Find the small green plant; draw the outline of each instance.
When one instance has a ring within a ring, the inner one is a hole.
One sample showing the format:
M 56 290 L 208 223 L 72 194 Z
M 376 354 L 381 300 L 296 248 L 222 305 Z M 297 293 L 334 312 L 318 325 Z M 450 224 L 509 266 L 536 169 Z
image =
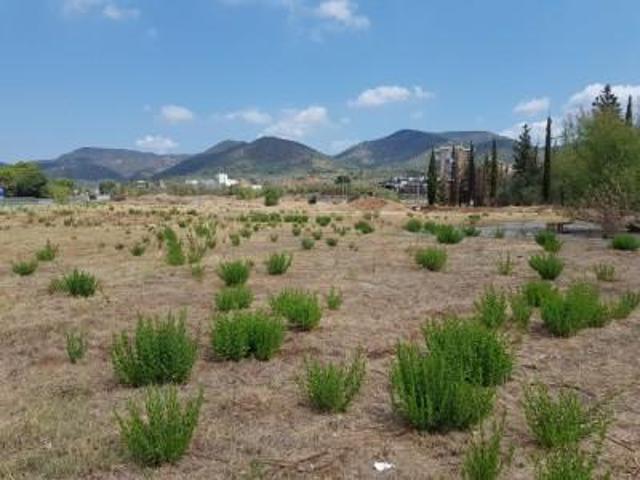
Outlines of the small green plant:
M 275 206 L 279 204 L 280 199 L 282 196 L 282 190 L 276 187 L 270 186 L 264 189 L 264 202 L 265 206 Z
M 438 228 L 438 224 L 435 222 L 430 220 L 426 220 L 423 224 L 423 229 L 425 233 L 432 234 L 432 235 L 436 234 Z
M 462 231 L 465 236 L 470 237 L 475 237 L 480 236 L 481 232 L 474 224 L 470 224 L 462 227 Z
M 302 231 L 300 227 L 301 226 L 295 225 L 292 228 L 292 232 L 293 236 L 297 237 L 300 236 L 300 235 Z
M 19 261 L 12 264 L 12 270 L 14 274 L 21 276 L 28 276 L 34 273 L 38 266 L 38 259 L 33 259 L 31 260 L 23 261 Z
M 507 300 L 505 294 L 496 290 L 492 287 L 488 287 L 484 292 L 481 298 L 474 303 L 475 311 L 475 315 L 478 320 L 487 327 L 493 329 L 499 328 L 504 324 L 507 319 Z
M 447 254 L 446 250 L 433 247 L 418 250 L 415 255 L 415 260 L 418 265 L 430 271 L 438 272 L 443 269 L 447 261 Z
M 158 317 L 150 318 L 139 316 L 135 332 L 132 340 L 126 330 L 114 336 L 111 355 L 114 371 L 117 379 L 123 384 L 135 387 L 152 384 L 177 383 L 183 383 L 187 381 L 196 358 L 197 348 L 196 341 L 189 336 L 186 327 L 186 312 L 182 311 L 177 319 L 170 311 L 164 320 Z
M 288 321 L 290 326 L 297 329 L 305 331 L 311 330 L 319 324 L 322 315 L 322 311 L 316 295 L 303 290 L 291 289 L 286 289 L 276 296 L 271 298 L 270 302 L 274 313 L 282 316 Z
M 552 295 L 556 292 L 556 288 L 550 282 L 542 280 L 538 280 L 534 281 L 530 281 L 523 285 L 520 290 L 522 294 L 526 297 L 528 304 L 532 307 L 540 307 L 544 299 L 548 296 Z
M 419 219 L 415 218 L 410 218 L 406 223 L 404 227 L 405 230 L 414 233 L 418 233 L 423 229 L 423 225 L 421 221 Z
M 497 480 L 506 467 L 510 464 L 513 452 L 513 448 L 505 455 L 502 451 L 502 444 L 504 436 L 504 417 L 500 422 L 494 421 L 491 435 L 487 437 L 485 429 L 481 428 L 479 434 L 470 444 L 463 461 L 462 477 L 466 480 Z
M 504 276 L 508 276 L 513 273 L 514 265 L 514 261 L 513 261 L 510 253 L 507 253 L 504 257 L 502 256 L 498 259 L 497 264 L 497 269 L 499 274 Z
M 365 376 L 366 368 L 366 361 L 362 351 L 358 349 L 350 363 L 328 363 L 324 364 L 314 359 L 306 359 L 304 373 L 299 383 L 302 391 L 313 408 L 321 412 L 344 412 L 360 389 Z
M 287 253 L 273 253 L 266 262 L 267 272 L 271 275 L 281 275 L 285 273 L 289 268 L 292 262 L 293 256 Z
M 600 263 L 593 266 L 593 271 L 598 281 L 609 282 L 613 282 L 616 276 L 615 271 L 615 267 L 612 265 L 604 263 Z
M 186 260 L 182 246 L 182 243 L 175 231 L 169 227 L 165 227 L 163 233 L 164 243 L 167 249 L 166 256 L 166 261 L 168 265 L 175 266 L 179 266 L 184 264 Z
M 640 291 L 639 293 L 628 291 L 623 294 L 616 303 L 610 306 L 610 311 L 612 318 L 617 319 L 624 319 L 628 317 L 640 304 Z
M 301 242 L 301 245 L 304 250 L 309 250 L 313 248 L 315 244 L 314 240 L 310 238 L 303 238 Z
M 196 263 L 191 265 L 191 274 L 193 278 L 199 281 L 204 277 L 205 268 L 203 264 L 197 263 Z
M 240 285 L 232 287 L 226 287 L 220 290 L 215 296 L 215 303 L 218 310 L 222 312 L 226 312 L 232 310 L 237 310 L 249 308 L 254 298 L 251 289 L 244 285 Z
M 548 295 L 542 300 L 541 309 L 541 317 L 547 329 L 555 336 L 568 337 L 573 335 L 582 329 L 592 327 L 602 327 L 609 319 L 608 308 L 600 302 L 599 293 L 596 287 L 587 283 L 579 282 L 571 285 L 565 294 L 557 292 Z
M 229 238 L 231 242 L 232 246 L 236 247 L 240 245 L 241 239 L 240 240 L 240 235 L 236 233 L 233 233 L 229 235 Z
M 321 230 L 317 230 L 311 233 L 314 240 L 318 241 L 322 239 L 323 235 L 323 233 Z
M 74 364 L 79 360 L 83 358 L 87 350 L 88 346 L 85 334 L 74 330 L 70 330 L 65 333 L 66 347 L 66 352 L 71 363 Z
M 236 261 L 223 262 L 218 266 L 217 273 L 219 277 L 223 280 L 226 286 L 234 286 L 246 284 L 250 274 L 251 266 L 249 262 L 241 260 L 234 260 Z
M 497 227 L 493 232 L 493 237 L 496 239 L 501 239 L 505 238 L 505 231 L 503 227 Z
M 511 320 L 515 325 L 524 330 L 528 328 L 533 309 L 528 300 L 527 296 L 524 293 L 520 292 L 511 295 L 509 298 L 511 313 Z
M 48 290 L 52 293 L 59 291 L 66 293 L 74 297 L 89 297 L 94 295 L 100 285 L 97 280 L 92 274 L 75 269 L 70 274 L 66 274 L 61 278 L 52 280 Z
M 56 258 L 59 249 L 57 245 L 53 245 L 48 239 L 44 247 L 36 252 L 36 259 L 41 262 L 45 262 L 52 261 Z
M 541 255 L 535 255 L 529 258 L 529 266 L 536 271 L 543 280 L 555 280 L 560 275 L 564 268 L 564 262 L 553 254 L 551 253 Z
M 145 252 L 146 248 L 144 244 L 140 243 L 136 243 L 131 247 L 130 252 L 133 256 L 142 256 Z
M 375 230 L 373 226 L 366 220 L 361 220 L 354 224 L 354 229 L 362 234 L 369 234 L 373 232 Z
M 280 318 L 261 311 L 256 312 L 236 311 L 214 317 L 211 332 L 211 343 L 214 354 L 220 359 L 237 361 L 247 357 L 252 356 L 261 361 L 266 361 L 272 358 L 279 350 L 283 342 L 285 334 L 285 328 Z
M 640 239 L 631 234 L 628 234 L 619 234 L 614 237 L 611 244 L 613 249 L 624 251 L 635 251 L 640 249 Z
M 326 239 L 326 244 L 330 247 L 336 247 L 338 244 L 338 239 L 336 238 L 330 237 Z
M 536 234 L 535 239 L 536 243 L 542 247 L 546 252 L 551 253 L 555 253 L 559 252 L 563 244 L 560 240 L 558 240 L 556 235 L 553 231 L 547 230 L 541 230 Z
M 332 219 L 330 216 L 319 216 L 315 218 L 316 222 L 316 223 L 322 227 L 326 227 L 327 226 L 331 223 Z
M 465 237 L 464 233 L 460 230 L 450 225 L 440 225 L 437 229 L 436 234 L 436 238 L 438 243 L 447 244 L 456 244 L 461 242 Z
M 269 237 L 271 242 L 274 243 L 276 243 L 277 242 L 279 238 L 278 234 L 275 233 L 271 233 Z
M 608 474 L 596 477 L 595 471 L 598 463 L 597 452 L 588 452 L 575 445 L 564 447 L 550 451 L 543 459 L 538 461 L 536 465 L 536 480 L 596 480 L 596 478 L 603 480 L 610 480 L 611 476 Z
M 154 467 L 166 463 L 175 463 L 183 456 L 189 446 L 196 427 L 203 399 L 202 389 L 197 396 L 186 401 L 184 405 L 179 399 L 176 386 L 160 388 L 149 388 L 145 393 L 145 400 L 142 406 L 132 401 L 128 404 L 126 417 L 116 413 L 116 418 L 119 426 L 121 439 L 134 461 L 140 465 Z
M 331 288 L 326 298 L 327 306 L 329 310 L 338 310 L 342 304 L 343 300 L 342 292 L 334 287 Z
M 548 387 L 542 384 L 525 387 L 523 406 L 526 419 L 529 428 L 539 445 L 548 449 L 574 445 L 578 445 L 581 440 L 592 435 L 603 436 L 609 423 L 610 416 L 605 404 L 599 403 L 586 407 L 574 391 L 563 390 L 554 398 L 549 391 Z

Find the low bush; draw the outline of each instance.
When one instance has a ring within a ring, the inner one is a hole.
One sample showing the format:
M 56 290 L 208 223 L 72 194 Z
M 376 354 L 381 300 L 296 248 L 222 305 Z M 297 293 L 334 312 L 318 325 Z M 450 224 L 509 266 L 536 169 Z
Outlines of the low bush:
M 553 231 L 547 230 L 541 230 L 536 234 L 535 239 L 536 243 L 542 247 L 545 251 L 551 253 L 555 253 L 559 252 L 564 242 L 559 241 L 556 235 Z
M 279 204 L 280 199 L 282 196 L 282 190 L 276 187 L 270 186 L 264 188 L 264 206 L 275 206 Z
M 150 384 L 183 383 L 187 381 L 196 358 L 197 348 L 196 341 L 189 336 L 186 327 L 186 312 L 182 311 L 177 319 L 170 311 L 164 320 L 158 317 L 150 318 L 139 316 L 133 340 L 126 331 L 114 336 L 111 354 L 114 371 L 117 378 L 122 384 L 137 387 Z
M 54 260 L 56 258 L 59 249 L 57 245 L 52 245 L 48 239 L 44 247 L 36 252 L 36 258 L 38 261 L 45 262 Z
M 311 330 L 319 324 L 322 315 L 322 311 L 316 295 L 303 290 L 293 289 L 286 289 L 276 296 L 271 298 L 270 303 L 274 313 L 283 316 L 288 322 L 291 327 L 305 331 Z
M 617 250 L 628 251 L 635 251 L 640 249 L 640 239 L 631 234 L 618 234 L 613 238 L 612 243 L 612 248 Z
M 461 242 L 464 238 L 464 233 L 460 230 L 450 225 L 440 225 L 437 229 L 436 234 L 436 238 L 439 243 L 446 244 L 456 244 Z
M 476 318 L 487 327 L 493 329 L 499 328 L 504 324 L 507 319 L 507 299 L 505 294 L 496 290 L 495 288 L 489 286 L 484 292 L 482 296 L 474 304 Z
M 175 231 L 169 227 L 165 227 L 163 233 L 164 243 L 167 249 L 166 256 L 166 261 L 168 265 L 175 266 L 179 266 L 184 264 L 186 260 L 181 241 Z
M 116 418 L 119 426 L 121 439 L 132 458 L 141 465 L 153 467 L 166 463 L 174 463 L 182 457 L 190 445 L 193 434 L 196 427 L 203 399 L 202 391 L 194 398 L 187 400 L 184 404 L 178 399 L 176 386 L 161 388 L 149 388 L 146 393 L 143 406 L 131 401 L 128 405 L 126 417 L 116 413 Z
M 512 274 L 514 266 L 514 263 L 510 254 L 511 253 L 507 253 L 504 257 L 500 257 L 497 262 L 497 269 L 499 274 L 504 276 L 508 276 Z
M 83 333 L 73 330 L 68 330 L 65 334 L 67 356 L 72 364 L 75 364 L 79 360 L 83 358 L 88 348 L 86 337 Z
M 530 267 L 536 271 L 543 280 L 555 280 L 560 275 L 564 268 L 564 264 L 563 261 L 551 253 L 543 255 L 534 255 L 529 260 Z
M 426 220 L 423 224 L 423 229 L 425 233 L 432 234 L 436 234 L 438 228 L 438 224 L 435 222 L 430 220 Z
M 479 435 L 473 440 L 464 456 L 462 472 L 462 478 L 465 480 L 497 480 L 506 467 L 510 464 L 513 450 L 505 455 L 502 451 L 502 445 L 504 434 L 504 417 L 501 422 L 494 422 L 491 435 L 488 438 L 484 428 L 480 429 Z
M 597 280 L 605 282 L 611 282 L 615 280 L 615 267 L 612 265 L 604 263 L 601 263 L 594 266 L 593 270 Z
M 509 298 L 511 313 L 511 322 L 520 328 L 524 330 L 528 328 L 533 310 L 533 308 L 530 304 L 527 297 L 524 293 L 520 292 L 521 293 L 512 294 Z
M 244 285 L 237 285 L 239 286 L 227 287 L 220 290 L 215 296 L 215 301 L 216 307 L 219 311 L 224 312 L 249 308 L 252 302 L 254 297 L 251 289 Z
M 330 247 L 336 247 L 338 244 L 338 239 L 336 238 L 330 237 L 326 239 L 326 244 Z
M 321 412 L 344 412 L 360 389 L 366 372 L 366 362 L 363 352 L 358 350 L 350 363 L 328 363 L 324 364 L 316 360 L 306 360 L 304 374 L 299 383 L 303 393 L 307 398 L 313 408 Z
M 411 218 L 404 224 L 404 229 L 409 232 L 415 233 L 419 233 L 423 228 L 423 224 L 422 223 L 419 219 L 415 218 Z
M 140 243 L 136 243 L 131 247 L 130 252 L 133 256 L 142 256 L 145 252 L 146 248 L 144 244 Z
M 555 336 L 568 337 L 573 335 L 582 329 L 590 327 L 602 327 L 608 320 L 609 316 L 607 307 L 600 302 L 598 289 L 587 283 L 580 282 L 572 284 L 564 294 L 557 292 L 548 295 L 542 300 L 541 309 L 542 319 L 547 329 Z
M 239 234 L 235 233 L 231 234 L 229 234 L 229 238 L 232 245 L 233 246 L 239 246 L 241 242 L 241 240 Z
M 571 446 L 557 449 L 550 452 L 546 455 L 544 459 L 538 461 L 536 465 L 535 480 L 594 480 L 598 478 L 602 480 L 610 480 L 611 476 L 608 474 L 596 477 L 595 473 L 597 466 L 597 454 L 593 452 L 588 452 L 583 450 L 578 446 Z
M 218 267 L 217 272 L 218 276 L 222 279 L 226 286 L 234 286 L 246 284 L 250 274 L 251 266 L 249 262 L 241 260 L 235 260 L 237 261 L 222 262 Z
M 366 220 L 360 220 L 354 225 L 354 229 L 362 234 L 369 234 L 373 232 L 374 232 L 375 228 Z
M 529 429 L 539 445 L 548 449 L 574 445 L 578 445 L 580 441 L 592 435 L 603 436 L 609 423 L 610 414 L 604 404 L 599 403 L 590 407 L 583 404 L 575 391 L 562 390 L 554 399 L 546 385 L 538 384 L 525 388 L 523 405 L 525 416 Z
M 304 250 L 308 250 L 312 249 L 315 245 L 315 241 L 313 239 L 309 238 L 303 238 L 301 242 L 301 245 Z
M 470 237 L 475 237 L 480 236 L 481 232 L 475 225 L 471 224 L 472 225 L 466 225 L 462 227 L 462 231 L 465 236 Z
M 640 304 L 640 292 L 636 293 L 636 292 L 627 291 L 618 299 L 619 300 L 610 307 L 610 312 L 611 316 L 615 319 L 624 319 L 628 317 Z
M 211 332 L 211 343 L 214 354 L 220 359 L 237 361 L 250 356 L 262 361 L 266 361 L 272 358 L 279 350 L 284 340 L 285 330 L 283 323 L 279 318 L 262 311 L 254 312 L 237 311 L 218 316 L 213 320 Z
M 30 260 L 25 260 L 12 263 L 12 270 L 14 274 L 21 276 L 28 276 L 34 273 L 38 266 L 38 259 L 32 259 Z
M 558 290 L 549 282 L 541 280 L 536 281 L 529 281 L 520 288 L 522 294 L 527 299 L 527 303 L 532 307 L 540 307 L 544 299 L 548 296 L 552 295 Z
M 418 250 L 415 255 L 415 260 L 418 265 L 430 271 L 438 272 L 443 269 L 447 261 L 447 254 L 446 250 L 432 247 Z
M 311 233 L 314 240 L 318 241 L 322 239 L 323 235 L 323 233 L 321 230 L 317 230 Z
M 266 262 L 267 272 L 271 275 L 281 275 L 285 273 L 289 268 L 292 262 L 293 256 L 287 253 L 273 253 Z
M 326 298 L 327 307 L 331 310 L 338 310 L 342 304 L 343 301 L 342 292 L 334 287 L 331 288 Z
M 70 274 L 66 274 L 61 278 L 52 280 L 51 284 L 49 286 L 49 290 L 51 293 L 59 291 L 63 292 L 75 297 L 88 297 L 93 296 L 98 289 L 99 284 L 96 278 L 92 274 L 75 269 Z
M 322 227 L 324 227 L 328 226 L 331 222 L 332 218 L 328 216 L 321 215 L 321 216 L 316 217 L 315 222 Z

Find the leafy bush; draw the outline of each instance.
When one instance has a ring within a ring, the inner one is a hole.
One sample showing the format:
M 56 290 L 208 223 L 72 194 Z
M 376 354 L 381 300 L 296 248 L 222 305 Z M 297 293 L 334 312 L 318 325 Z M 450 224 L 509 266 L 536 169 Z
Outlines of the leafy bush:
M 218 266 L 217 273 L 219 277 L 223 280 L 226 286 L 234 286 L 246 284 L 250 274 L 251 266 L 249 262 L 240 260 L 235 260 L 237 261 L 223 262 Z
M 300 227 L 298 225 L 294 225 L 292 228 L 292 234 L 297 237 L 298 235 L 299 237 L 302 231 Z
M 495 329 L 501 327 L 505 322 L 507 318 L 507 300 L 505 294 L 496 290 L 492 287 L 488 287 L 484 292 L 481 298 L 474 303 L 475 313 L 477 319 L 488 328 Z
M 637 251 L 640 247 L 640 239 L 639 239 L 631 234 L 618 234 L 613 238 L 612 243 L 612 248 L 617 250 L 628 251 Z
M 570 446 L 557 449 L 549 452 L 543 461 L 537 463 L 536 468 L 536 480 L 595 480 L 595 470 L 597 466 L 597 455 L 581 450 L 579 446 Z M 611 476 L 609 474 L 599 477 L 603 480 L 610 480 Z
M 536 243 L 542 247 L 546 252 L 553 253 L 557 253 L 562 248 L 563 242 L 559 241 L 555 233 L 549 230 L 541 230 L 536 234 L 535 239 Z
M 564 269 L 564 264 L 562 260 L 550 253 L 545 255 L 534 255 L 529 260 L 529 264 L 540 276 L 543 280 L 555 280 Z
M 282 191 L 276 187 L 266 187 L 264 190 L 264 202 L 265 206 L 277 206 L 282 195 Z
M 114 336 L 111 354 L 115 375 L 121 383 L 136 387 L 150 384 L 183 383 L 187 381 L 196 358 L 197 348 L 196 341 L 189 336 L 186 327 L 186 312 L 182 311 L 177 319 L 170 311 L 164 320 L 158 317 L 152 318 L 145 318 L 139 315 L 133 340 L 126 331 Z
M 374 227 L 367 221 L 365 220 L 360 220 L 354 225 L 354 229 L 362 234 L 369 234 L 375 231 Z
M 66 345 L 66 351 L 69 359 L 72 364 L 75 364 L 79 360 L 84 357 L 88 347 L 86 336 L 82 333 L 72 330 L 70 330 L 65 333 Z
M 231 242 L 232 246 L 239 246 L 241 241 L 240 238 L 239 234 L 235 233 L 229 235 L 229 238 Z
M 545 448 L 555 448 L 576 445 L 583 439 L 595 434 L 603 436 L 609 423 L 609 414 L 603 403 L 599 403 L 589 407 L 585 406 L 574 391 L 562 391 L 555 399 L 545 385 L 539 384 L 525 388 L 523 405 L 526 420 L 530 430 L 538 443 Z
M 446 250 L 432 247 L 431 248 L 421 249 L 416 252 L 415 257 L 416 263 L 423 268 L 437 272 L 443 269 L 447 261 L 447 254 Z
M 275 313 L 284 317 L 292 327 L 305 331 L 311 330 L 318 325 L 322 315 L 322 310 L 320 306 L 316 295 L 303 290 L 291 289 L 285 289 L 279 294 L 271 299 L 270 303 L 272 308 Z
M 32 259 L 27 261 L 19 261 L 12 264 L 12 269 L 13 273 L 22 276 L 28 276 L 34 273 L 38 266 L 38 259 Z
M 282 321 L 278 318 L 263 312 L 247 312 L 237 311 L 216 317 L 213 321 L 211 332 L 211 345 L 216 356 L 222 359 L 236 361 L 253 355 L 257 360 L 265 361 L 270 359 L 279 351 L 284 339 L 285 330 Z
M 304 250 L 309 250 L 313 248 L 315 244 L 314 240 L 309 238 L 303 238 L 301 242 L 301 245 Z
M 285 273 L 289 268 L 292 262 L 293 255 L 285 253 L 273 253 L 266 262 L 267 270 L 270 275 L 281 275 Z
M 523 330 L 528 328 L 533 309 L 528 300 L 527 296 L 523 293 L 517 293 L 510 296 L 509 300 L 511 311 L 511 321 Z
M 612 265 L 604 263 L 601 263 L 594 266 L 593 270 L 597 280 L 607 282 L 611 282 L 615 280 L 615 267 Z
M 470 237 L 475 237 L 480 236 L 481 232 L 475 225 L 471 224 L 472 225 L 466 225 L 462 227 L 462 231 L 465 236 Z
M 133 256 L 142 256 L 145 252 L 146 248 L 144 244 L 140 243 L 136 243 L 131 247 L 130 252 Z
M 44 247 L 36 252 L 36 260 L 43 262 L 50 261 L 54 260 L 58 253 L 59 249 L 57 245 L 52 245 L 48 239 Z
M 624 319 L 628 317 L 637 307 L 640 303 L 640 293 L 628 291 L 623 294 L 617 302 L 610 309 L 611 317 L 617 319 Z
M 232 287 L 226 287 L 220 290 L 215 296 L 215 303 L 218 310 L 222 312 L 226 312 L 232 310 L 237 310 L 249 308 L 254 298 L 251 289 L 244 285 L 240 285 Z
M 166 261 L 168 265 L 175 266 L 183 265 L 186 261 L 182 246 L 182 243 L 175 231 L 169 227 L 165 227 L 163 234 L 164 242 L 167 248 L 166 257 Z
M 415 218 L 410 218 L 406 223 L 404 227 L 404 229 L 408 231 L 413 233 L 417 233 L 421 231 L 423 227 L 422 223 L 419 219 Z
M 48 290 L 51 292 L 61 291 L 75 297 L 89 297 L 94 295 L 99 286 L 97 279 L 92 274 L 75 269 L 70 274 L 66 274 L 61 278 L 52 280 Z
M 319 216 L 315 218 L 316 222 L 316 223 L 322 227 L 324 227 L 328 226 L 331 222 L 331 220 L 332 220 L 330 216 Z
M 438 228 L 438 224 L 433 221 L 430 220 L 426 220 L 423 225 L 423 230 L 427 233 L 432 234 L 436 234 Z
M 497 267 L 499 275 L 507 276 L 511 275 L 514 267 L 514 263 L 510 254 L 511 253 L 507 253 L 505 257 L 501 257 L 497 262 Z
M 548 295 L 543 299 L 541 307 L 541 316 L 546 327 L 553 335 L 565 337 L 572 336 L 583 328 L 604 326 L 608 319 L 607 307 L 601 304 L 598 291 L 594 286 L 587 283 L 578 282 L 572 285 L 564 295 L 558 292 Z
M 343 300 L 341 291 L 333 287 L 332 286 L 326 298 L 327 307 L 331 310 L 338 310 L 342 304 Z
M 321 230 L 317 230 L 312 233 L 312 235 L 313 239 L 317 241 L 321 240 L 323 236 L 323 232 Z
M 332 363 L 323 364 L 316 360 L 305 360 L 305 373 L 300 381 L 301 389 L 314 409 L 323 412 L 344 412 L 360 389 L 366 372 L 366 362 L 363 352 L 358 350 L 349 364 L 345 363 L 338 364 Z
M 506 456 L 502 454 L 502 443 L 504 435 L 504 419 L 499 423 L 494 421 L 492 434 L 488 438 L 485 431 L 482 428 L 479 435 L 471 444 L 464 457 L 462 475 L 463 479 L 468 480 L 497 480 L 504 469 L 510 463 L 512 451 Z
M 188 448 L 198 421 L 200 409 L 203 402 L 203 394 L 201 390 L 196 398 L 189 399 L 183 406 L 178 398 L 176 386 L 162 388 L 151 388 L 147 390 L 143 407 L 131 401 L 128 405 L 126 418 L 116 413 L 116 417 L 120 430 L 120 436 L 129 453 L 136 462 L 145 466 L 157 466 L 163 463 L 174 463 L 182 457 Z
M 532 307 L 540 307 L 544 299 L 548 296 L 553 295 L 556 291 L 556 289 L 550 282 L 538 280 L 539 281 L 529 281 L 521 287 L 521 292 L 527 300 L 527 303 Z
M 464 239 L 464 233 L 460 230 L 450 225 L 439 225 L 436 232 L 436 237 L 438 242 L 444 244 L 456 244 L 460 242 Z
M 338 244 L 338 239 L 336 238 L 330 237 L 326 239 L 326 244 L 330 247 L 336 247 Z

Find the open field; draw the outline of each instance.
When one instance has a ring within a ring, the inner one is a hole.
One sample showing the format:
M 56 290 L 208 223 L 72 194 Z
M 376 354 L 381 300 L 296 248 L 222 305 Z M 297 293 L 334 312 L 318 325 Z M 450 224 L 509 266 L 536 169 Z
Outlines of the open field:
M 398 341 L 418 338 L 425 319 L 448 313 L 471 314 L 474 301 L 489 286 L 512 291 L 538 275 L 526 264 L 531 255 L 542 251 L 531 237 L 471 237 L 448 247 L 449 263 L 442 273 L 418 269 L 411 254 L 417 247 L 436 245 L 432 235 L 409 233 L 402 228 L 410 211 L 401 205 L 361 201 L 354 204 L 308 203 L 289 199 L 267 210 L 259 200 L 247 201 L 210 197 L 182 198 L 144 198 L 94 207 L 54 207 L 4 211 L 0 218 L 0 478 L 191 479 L 232 478 L 459 478 L 463 455 L 471 436 L 467 431 L 438 434 L 417 433 L 392 411 L 389 392 L 389 373 Z M 604 444 L 602 464 L 612 470 L 612 479 L 640 478 L 640 310 L 598 329 L 587 329 L 570 338 L 554 338 L 545 330 L 536 309 L 528 331 L 507 330 L 517 360 L 510 380 L 498 389 L 495 413 L 506 413 L 506 442 L 516 448 L 506 479 L 533 479 L 534 459 L 540 452 L 527 428 L 521 404 L 524 385 L 539 380 L 552 388 L 569 387 L 588 401 L 608 399 L 615 414 Z M 135 328 L 136 313 L 161 314 L 186 308 L 189 329 L 198 339 L 199 355 L 190 379 L 180 390 L 191 395 L 202 386 L 205 400 L 193 442 L 183 460 L 150 472 L 131 463 L 121 445 L 113 410 L 122 411 L 129 398 L 141 398 L 142 390 L 121 386 L 115 379 L 109 353 L 114 333 Z M 345 302 L 338 311 L 324 310 L 319 328 L 310 332 L 288 332 L 282 350 L 270 361 L 219 362 L 212 358 L 209 336 L 214 294 L 224 286 L 214 271 L 222 259 L 252 259 L 255 265 L 248 282 L 255 295 L 254 307 L 267 306 L 269 297 L 287 286 L 301 287 L 325 296 L 333 286 L 341 291 Z M 344 414 L 315 413 L 300 394 L 296 381 L 306 355 L 326 360 L 342 360 L 360 346 L 367 352 L 367 374 L 361 391 Z M 603 262 L 615 266 L 617 281 L 597 282 L 605 298 L 614 298 L 629 290 L 640 291 L 640 253 L 613 251 L 604 239 L 563 236 L 564 273 L 554 282 L 562 288 L 581 278 L 596 282 L 591 267 Z M 159 226 L 169 222 L 182 236 L 186 231 L 177 225 L 212 215 L 218 216 L 217 245 L 203 257 L 204 278 L 193 278 L 189 265 L 170 267 L 155 237 Z M 305 211 L 311 219 L 300 236 L 293 236 L 291 224 L 266 225 L 233 247 L 228 234 L 242 230 L 237 217 L 252 210 Z M 47 291 L 51 280 L 77 267 L 96 275 L 101 288 L 94 297 L 79 299 Z M 481 224 L 521 221 L 547 222 L 561 219 L 550 210 L 478 209 Z M 12 262 L 30 257 L 48 241 L 60 247 L 56 260 L 40 264 L 33 275 L 21 277 L 12 273 Z M 73 366 L 66 357 L 65 332 L 76 327 L 87 333 L 89 347 L 86 357 Z M 293 252 L 292 268 L 282 276 L 268 276 L 263 262 L 272 252 Z M 343 236 L 312 221 L 318 214 L 334 214 L 334 224 L 351 228 Z M 428 216 L 438 221 L 461 223 L 469 213 L 443 210 Z M 299 244 L 307 228 L 324 232 L 312 250 L 303 250 Z M 516 264 L 510 276 L 498 275 L 496 261 L 509 251 Z M 357 234 L 351 227 L 366 214 L 376 230 L 368 235 Z M 147 236 L 148 244 L 144 255 L 133 256 L 129 249 Z M 390 461 L 395 468 L 383 474 L 374 472 L 374 461 Z M 327 236 L 339 239 L 335 248 L 324 243 Z

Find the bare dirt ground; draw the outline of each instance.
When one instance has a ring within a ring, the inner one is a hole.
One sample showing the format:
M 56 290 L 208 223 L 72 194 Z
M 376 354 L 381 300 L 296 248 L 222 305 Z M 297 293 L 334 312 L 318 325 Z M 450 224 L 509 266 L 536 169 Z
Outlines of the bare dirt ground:
M 234 248 L 227 235 L 241 227 L 230 218 L 261 207 L 260 202 L 207 197 L 191 198 L 144 198 L 95 208 L 62 207 L 36 208 L 0 214 L 0 478 L 184 479 L 243 478 L 459 478 L 461 461 L 471 433 L 456 432 L 445 435 L 417 434 L 392 413 L 389 395 L 389 370 L 397 340 L 418 339 L 421 326 L 427 318 L 446 312 L 470 313 L 475 298 L 489 285 L 512 290 L 537 275 L 527 266 L 528 255 L 541 250 L 531 238 L 467 238 L 460 244 L 448 247 L 450 261 L 445 273 L 430 273 L 417 268 L 408 252 L 413 247 L 435 243 L 434 238 L 402 231 L 408 210 L 398 204 L 375 205 L 374 234 L 357 236 L 353 230 L 341 238 L 325 227 L 325 235 L 340 239 L 335 249 L 320 241 L 313 250 L 303 251 L 289 224 L 261 230 Z M 528 334 L 512 334 L 517 363 L 512 380 L 500 389 L 496 412 L 506 411 L 508 443 L 515 447 L 515 458 L 504 478 L 532 479 L 536 448 L 526 426 L 521 407 L 522 385 L 537 379 L 554 387 L 573 387 L 590 400 L 609 398 L 616 415 L 604 446 L 603 460 L 615 479 L 640 478 L 640 311 L 628 318 L 565 340 L 549 337 L 536 314 Z M 134 327 L 137 313 L 160 314 L 187 308 L 189 325 L 202 347 L 190 381 L 181 390 L 186 394 L 204 388 L 205 401 L 192 446 L 180 463 L 146 472 L 130 462 L 122 450 L 113 412 L 124 408 L 128 398 L 141 398 L 142 391 L 117 385 L 108 356 L 113 333 Z M 223 285 L 214 272 L 220 259 L 251 258 L 256 266 L 249 281 L 259 307 L 285 286 L 299 286 L 325 295 L 333 285 L 343 291 L 344 303 L 340 311 L 325 311 L 318 331 L 288 334 L 283 350 L 271 362 L 216 362 L 211 359 L 208 334 L 214 293 Z M 339 361 L 360 346 L 367 350 L 368 370 L 364 388 L 344 415 L 314 414 L 300 396 L 296 383 L 305 354 Z M 191 208 L 201 215 L 218 214 L 218 246 L 204 257 L 205 275 L 201 282 L 192 277 L 189 267 L 168 267 L 149 227 L 164 223 L 159 213 L 178 208 L 171 222 L 186 218 Z M 605 261 L 616 266 L 618 281 L 600 285 L 605 297 L 640 288 L 640 254 L 612 251 L 602 239 L 565 237 L 561 254 L 567 265 L 557 283 L 561 286 L 585 277 L 595 281 L 590 267 Z M 85 300 L 47 292 L 51 279 L 76 267 L 92 272 L 101 282 L 102 292 Z M 331 211 L 344 217 L 338 224 L 350 226 L 364 214 L 368 205 L 316 204 L 289 199 L 269 211 L 304 210 L 312 216 Z M 11 272 L 11 261 L 32 256 L 48 239 L 61 248 L 57 260 L 41 264 L 33 276 L 19 277 Z M 483 223 L 517 220 L 554 221 L 559 216 L 548 210 L 479 210 Z M 86 357 L 74 366 L 66 358 L 64 333 L 73 326 L 87 331 L 90 347 Z M 294 251 L 293 267 L 282 277 L 267 276 L 263 262 L 271 251 Z M 514 274 L 499 277 L 495 260 L 508 251 L 517 262 Z M 146 235 L 152 242 L 143 257 L 133 257 L 128 249 Z M 461 221 L 469 212 L 439 211 L 429 216 L 453 222 Z M 373 461 L 390 461 L 395 467 L 382 475 L 373 471 Z M 269 240 L 272 233 L 280 235 L 276 243 Z

